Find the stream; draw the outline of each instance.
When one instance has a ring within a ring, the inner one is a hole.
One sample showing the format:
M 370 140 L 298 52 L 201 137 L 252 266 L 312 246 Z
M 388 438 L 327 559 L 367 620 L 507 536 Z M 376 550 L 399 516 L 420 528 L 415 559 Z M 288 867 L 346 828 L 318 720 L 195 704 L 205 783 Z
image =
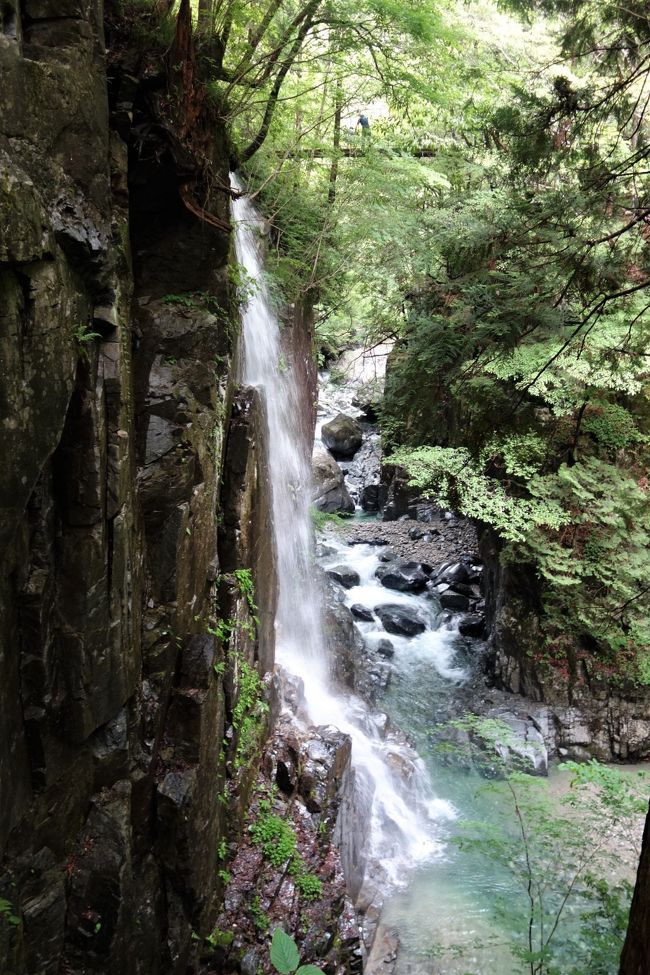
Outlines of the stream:
M 443 760 L 433 740 L 432 727 L 451 712 L 461 690 L 475 681 L 481 642 L 459 633 L 460 616 L 443 610 L 435 586 L 435 567 L 428 568 L 434 579 L 421 592 L 399 592 L 382 585 L 376 574 L 388 552 L 383 544 L 350 544 L 334 530 L 321 533 L 318 561 L 322 573 L 316 572 L 311 515 L 311 451 L 301 435 L 299 395 L 272 300 L 264 282 L 262 221 L 251 203 L 242 196 L 233 203 L 237 258 L 254 286 L 242 310 L 243 383 L 259 388 L 266 412 L 279 592 L 276 626 L 276 659 L 279 666 L 302 680 L 309 724 L 334 725 L 351 737 L 356 786 L 355 801 L 365 825 L 364 854 L 366 869 L 360 899 L 381 909 L 380 930 L 396 929 L 400 945 L 394 970 L 401 975 L 460 975 L 467 972 L 490 975 L 497 970 L 518 972 L 517 964 L 505 944 L 510 932 L 495 925 L 492 908 L 495 897 L 521 898 L 511 874 L 478 854 L 460 854 L 452 841 L 466 819 L 501 822 L 505 807 L 498 790 L 489 798 L 477 799 L 478 774 Z M 321 575 L 343 567 L 352 572 L 345 586 L 335 586 L 335 598 L 346 607 L 356 607 L 355 626 L 367 652 L 384 676 L 371 705 L 352 689 L 345 689 L 331 681 L 329 647 L 325 638 Z M 417 631 L 410 636 L 387 629 L 376 609 L 387 604 L 417 620 Z M 350 402 L 324 378 L 317 436 L 326 420 Z M 369 430 L 366 439 L 375 451 L 377 430 Z
M 345 606 L 368 609 L 371 620 L 355 619 L 356 627 L 371 655 L 388 638 L 392 647 L 389 681 L 377 698 L 376 705 L 414 745 L 431 795 L 427 812 L 434 825 L 435 845 L 414 863 L 404 850 L 393 851 L 389 876 L 392 882 L 383 889 L 382 925 L 397 930 L 400 945 L 395 968 L 396 975 L 462 975 L 470 970 L 477 975 L 491 975 L 497 965 L 515 973 L 516 962 L 506 945 L 510 932 L 495 929 L 493 907 L 495 896 L 520 897 L 511 875 L 483 857 L 458 853 L 452 839 L 466 819 L 493 819 L 497 823 L 505 810 L 498 794 L 489 809 L 488 800 L 476 798 L 482 782 L 480 776 L 441 759 L 431 735 L 434 723 L 456 714 L 454 706 L 459 689 L 475 677 L 476 659 L 483 644 L 460 634 L 457 628 L 459 618 L 444 612 L 431 591 L 418 594 L 387 589 L 375 575 L 390 555 L 390 545 L 350 544 L 335 530 L 320 532 L 318 563 L 326 573 L 344 566 L 358 576 L 358 583 L 337 593 Z M 360 366 L 347 392 L 331 384 L 327 374 L 321 376 L 321 398 L 315 438 L 319 444 L 322 427 L 339 409 L 353 416 L 357 412 L 352 403 L 355 387 L 367 376 Z M 426 624 L 422 632 L 410 636 L 388 633 L 376 613 L 377 607 L 387 604 L 403 607 Z M 358 509 L 354 520 L 375 524 L 376 540 L 382 538 L 382 521 Z M 374 437 L 372 426 L 367 435 Z
M 345 605 L 366 606 L 370 611 L 387 602 L 408 607 L 427 623 L 425 631 L 411 638 L 387 633 L 377 621 L 355 622 L 365 642 L 371 649 L 388 636 L 394 648 L 389 685 L 377 702 L 395 726 L 399 727 L 414 743 L 425 770 L 430 790 L 438 797 L 430 801 L 429 812 L 435 823 L 436 848 L 405 872 L 407 856 L 395 854 L 392 873 L 394 884 L 385 890 L 383 922 L 399 931 L 400 948 L 396 969 L 397 974 L 443 972 L 447 975 L 460 975 L 470 970 L 480 975 L 494 973 L 496 964 L 509 964 L 508 971 L 514 971 L 511 953 L 494 942 L 506 941 L 507 931 L 496 933 L 491 906 L 496 895 L 521 896 L 509 875 L 481 857 L 457 853 L 452 841 L 460 820 L 498 818 L 504 813 L 498 798 L 491 809 L 475 795 L 482 782 L 479 776 L 442 762 L 431 740 L 432 718 L 454 700 L 455 693 L 472 675 L 467 660 L 467 638 L 462 638 L 453 624 L 441 622 L 441 611 L 429 595 L 388 592 L 374 575 L 385 547 L 365 545 L 349 546 L 328 534 L 324 537 L 329 553 L 319 560 L 324 569 L 345 564 L 358 573 L 361 582 L 345 591 Z M 438 968 L 436 958 L 444 949 L 444 968 Z

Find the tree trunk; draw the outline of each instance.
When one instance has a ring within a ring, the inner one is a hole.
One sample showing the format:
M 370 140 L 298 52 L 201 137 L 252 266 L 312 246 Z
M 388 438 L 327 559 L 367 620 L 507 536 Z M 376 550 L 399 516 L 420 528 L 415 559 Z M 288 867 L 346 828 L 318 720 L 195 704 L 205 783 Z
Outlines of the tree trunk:
M 643 836 L 641 853 L 636 882 L 630 913 L 626 938 L 621 957 L 619 975 L 649 975 L 650 971 L 650 811 L 649 809 Z
M 198 14 L 197 29 L 202 32 L 207 32 L 211 30 L 213 25 L 213 0 L 199 0 Z
M 329 175 L 328 196 L 328 204 L 333 205 L 336 199 L 336 184 L 338 175 L 341 132 L 341 120 L 343 101 L 343 92 L 341 79 L 337 77 L 336 86 L 334 124 L 333 151 Z

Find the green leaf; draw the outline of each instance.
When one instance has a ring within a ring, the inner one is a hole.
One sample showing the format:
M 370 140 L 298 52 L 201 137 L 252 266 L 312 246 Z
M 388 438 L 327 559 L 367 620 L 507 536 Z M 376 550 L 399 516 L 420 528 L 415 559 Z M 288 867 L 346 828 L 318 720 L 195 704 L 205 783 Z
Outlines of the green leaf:
M 316 966 L 311 964 L 302 965 L 297 969 L 296 975 L 323 975 L 322 970 Z
M 277 928 L 273 935 L 270 953 L 271 962 L 275 969 L 282 975 L 292 975 L 298 967 L 300 960 L 298 949 L 293 939 L 284 932 L 281 928 Z

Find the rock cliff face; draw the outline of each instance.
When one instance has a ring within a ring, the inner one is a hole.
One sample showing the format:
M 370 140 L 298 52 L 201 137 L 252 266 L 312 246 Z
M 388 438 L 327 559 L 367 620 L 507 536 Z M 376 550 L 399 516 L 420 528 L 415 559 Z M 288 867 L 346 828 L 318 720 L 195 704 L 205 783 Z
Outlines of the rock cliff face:
M 486 606 L 492 644 L 490 675 L 497 685 L 537 703 L 534 713 L 551 752 L 580 760 L 593 756 L 602 761 L 638 761 L 650 758 L 650 690 L 622 680 L 617 681 L 598 672 L 587 654 L 570 646 L 565 667 L 553 667 L 546 661 L 544 635 L 541 627 L 538 584 L 533 572 L 522 566 L 502 566 L 499 556 L 499 548 L 491 532 L 482 532 L 481 549 L 485 567 Z
M 119 8 L 94 0 L 4 0 L 0 5 L 0 358 L 1 362 L 0 581 L 0 970 L 4 974 L 189 972 L 197 961 L 197 934 L 207 935 L 215 916 L 217 846 L 227 834 L 228 806 L 218 802 L 237 737 L 231 729 L 243 662 L 262 673 L 272 665 L 273 574 L 259 411 L 254 395 L 238 395 L 228 446 L 230 465 L 222 463 L 234 393 L 233 351 L 236 334 L 227 286 L 228 196 L 223 192 L 205 204 L 213 223 L 198 220 L 182 202 L 193 163 L 192 149 L 160 121 L 172 101 L 161 52 L 140 53 L 133 39 L 150 26 L 146 18 L 124 25 Z M 265 609 L 258 640 L 250 623 L 251 607 L 228 573 L 239 566 L 251 568 Z M 227 183 L 227 140 L 217 129 L 208 149 L 215 182 Z

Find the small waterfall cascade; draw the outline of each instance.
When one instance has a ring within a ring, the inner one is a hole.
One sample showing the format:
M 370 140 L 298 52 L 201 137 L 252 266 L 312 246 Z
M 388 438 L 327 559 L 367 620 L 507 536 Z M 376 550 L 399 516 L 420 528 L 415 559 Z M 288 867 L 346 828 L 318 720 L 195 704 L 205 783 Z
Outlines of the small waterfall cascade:
M 452 806 L 434 797 L 424 766 L 412 749 L 397 737 L 381 737 L 366 704 L 348 692 L 332 688 L 328 674 L 328 656 L 321 621 L 321 595 L 314 570 L 313 537 L 310 514 L 311 460 L 309 446 L 302 437 L 299 392 L 290 362 L 286 362 L 279 320 L 264 279 L 261 241 L 263 221 L 250 201 L 243 195 L 233 202 L 237 260 L 246 273 L 248 297 L 242 311 L 243 383 L 258 388 L 265 406 L 269 449 L 268 462 L 272 488 L 272 505 L 279 588 L 276 621 L 276 658 L 284 668 L 303 680 L 309 721 L 315 725 L 334 725 L 352 738 L 352 759 L 364 809 L 370 808 L 366 841 L 367 860 L 378 883 L 400 886 L 409 868 L 440 853 L 440 821 L 455 816 Z M 231 176 L 233 188 L 242 191 L 236 178 Z

